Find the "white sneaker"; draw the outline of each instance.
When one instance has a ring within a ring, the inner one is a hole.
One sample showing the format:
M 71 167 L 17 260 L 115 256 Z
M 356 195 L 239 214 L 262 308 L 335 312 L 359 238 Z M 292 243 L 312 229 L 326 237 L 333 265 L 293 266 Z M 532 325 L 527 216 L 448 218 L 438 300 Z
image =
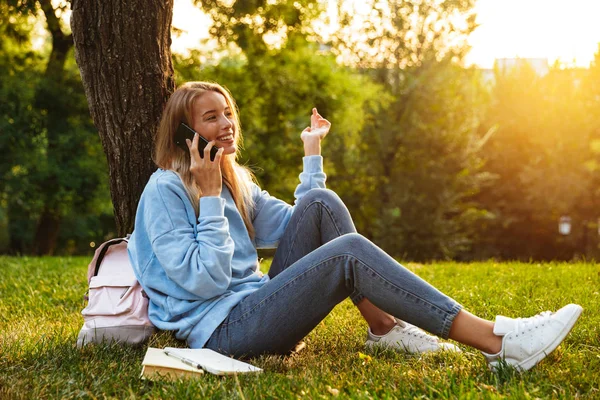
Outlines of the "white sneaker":
M 570 304 L 553 313 L 548 310 L 531 318 L 520 318 L 514 319 L 502 316 L 497 316 L 494 328 L 494 335 L 503 336 L 501 352 L 492 355 L 483 353 L 487 360 L 491 369 L 495 369 L 502 360 L 520 370 L 529 370 L 544 358 L 560 344 L 571 330 L 583 310 L 581 306 L 574 304 Z
M 440 342 L 437 337 L 428 334 L 424 331 L 417 327 L 401 320 L 396 319 L 396 325 L 386 334 L 381 336 L 373 334 L 369 327 L 366 345 L 368 347 L 374 347 L 378 346 L 392 348 L 406 351 L 410 353 L 421 353 L 441 351 L 446 351 L 461 352 L 460 348 L 450 343 L 444 342 Z

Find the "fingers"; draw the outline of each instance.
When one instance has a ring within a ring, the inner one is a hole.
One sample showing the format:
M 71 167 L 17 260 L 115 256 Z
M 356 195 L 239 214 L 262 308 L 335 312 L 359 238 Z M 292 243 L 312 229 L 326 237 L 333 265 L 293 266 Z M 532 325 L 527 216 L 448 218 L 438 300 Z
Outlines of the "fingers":
M 220 147 L 222 148 L 219 148 L 215 156 L 214 163 L 220 166 L 221 159 L 223 155 L 224 151 L 224 148 Z
M 202 196 L 219 196 L 222 189 L 222 176 L 220 164 L 225 148 L 218 148 L 213 161 L 211 159 L 211 151 L 215 146 L 216 141 L 210 141 L 203 148 L 201 153 L 197 147 L 201 139 L 197 133 L 192 141 L 186 140 L 189 149 L 191 157 L 189 170 L 194 178 Z
M 209 142 L 208 143 L 204 149 L 204 153 L 203 157 L 205 161 L 207 160 L 211 160 L 210 155 L 211 150 L 214 146 L 216 142 L 213 140 Z
M 323 118 L 319 113 L 316 107 L 312 109 L 311 121 L 317 122 Z
M 327 134 L 331 126 L 331 123 L 320 115 L 316 107 L 313 107 L 310 119 L 311 119 L 311 126 L 303 130 L 301 136 L 302 140 L 306 143 L 305 139 L 311 136 L 318 136 L 321 141 Z
M 312 114 L 311 117 L 313 117 L 313 116 L 317 119 L 323 119 L 323 118 L 318 111 L 317 108 L 313 108 L 312 110 Z
M 213 147 L 215 147 L 216 141 L 211 141 L 205 146 L 201 156 L 198 148 L 198 144 L 200 140 L 197 132 L 194 136 L 193 141 L 186 139 L 186 143 L 190 152 L 191 160 L 193 164 L 200 164 L 206 162 L 217 162 L 221 157 L 217 159 L 217 155 L 222 155 L 224 152 L 224 148 L 219 148 L 216 155 L 214 160 L 211 160 L 210 154 Z
M 211 157 L 211 154 L 213 147 L 216 147 L 216 141 L 214 140 L 209 142 L 207 142 L 209 143 L 205 146 L 203 154 L 203 158 L 205 162 L 209 162 L 209 161 L 218 165 L 219 165 L 221 159 L 224 152 L 224 148 L 222 147 L 217 147 L 217 153 L 215 154 L 214 161 Z
M 311 126 L 313 129 L 317 127 L 320 127 L 324 121 L 328 123 L 328 121 L 321 116 L 318 112 L 317 108 L 316 107 L 312 109 L 311 120 Z
M 190 154 L 191 160 L 193 161 L 199 156 L 198 147 L 198 142 L 199 140 L 197 132 L 194 136 L 192 142 L 188 139 L 186 139 L 186 143 L 188 147 Z

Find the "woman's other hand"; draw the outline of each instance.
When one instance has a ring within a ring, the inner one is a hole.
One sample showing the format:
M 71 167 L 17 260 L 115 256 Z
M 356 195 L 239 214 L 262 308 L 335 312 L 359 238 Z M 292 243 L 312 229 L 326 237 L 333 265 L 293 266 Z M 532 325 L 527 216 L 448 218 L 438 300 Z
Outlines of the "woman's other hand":
M 203 157 L 200 157 L 198 148 L 199 136 L 195 133 L 193 141 L 186 139 L 186 143 L 189 149 L 191 158 L 190 167 L 190 171 L 197 185 L 201 192 L 201 196 L 220 196 L 222 189 L 222 175 L 220 165 L 224 149 L 219 147 L 213 162 L 210 158 L 210 150 L 215 145 L 215 141 L 210 141 L 204 149 Z
M 301 139 L 304 141 L 305 154 L 306 156 L 313 155 L 320 155 L 321 151 L 320 142 L 328 133 L 332 124 L 319 114 L 316 108 L 313 108 L 311 118 L 311 126 L 304 129 L 301 135 Z

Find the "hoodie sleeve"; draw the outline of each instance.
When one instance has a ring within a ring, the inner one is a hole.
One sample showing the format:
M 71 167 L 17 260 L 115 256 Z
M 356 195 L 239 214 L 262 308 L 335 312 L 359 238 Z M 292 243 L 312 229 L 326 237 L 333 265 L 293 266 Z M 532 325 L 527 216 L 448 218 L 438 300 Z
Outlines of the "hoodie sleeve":
M 283 201 L 269 195 L 267 191 L 261 190 L 257 185 L 253 185 L 253 197 L 255 205 L 254 211 L 253 224 L 255 231 L 255 243 L 257 248 L 276 248 L 294 211 L 294 207 Z M 303 158 L 303 171 L 299 176 L 300 182 L 295 191 L 295 205 L 310 190 L 316 188 L 325 188 L 326 175 L 323 171 L 323 160 L 322 156 L 307 156 Z
M 152 249 L 169 278 L 185 290 L 203 299 L 208 299 L 223 294 L 228 288 L 231 281 L 232 271 L 231 263 L 234 250 L 234 243 L 230 236 L 228 222 L 224 214 L 225 200 L 219 197 L 204 197 L 200 199 L 200 212 L 195 230 L 189 220 L 196 220 L 195 215 L 191 219 L 189 214 L 193 212 L 189 199 L 172 185 L 157 186 L 156 206 L 152 215 L 148 215 L 147 221 L 153 225 L 161 225 L 160 229 L 150 229 Z

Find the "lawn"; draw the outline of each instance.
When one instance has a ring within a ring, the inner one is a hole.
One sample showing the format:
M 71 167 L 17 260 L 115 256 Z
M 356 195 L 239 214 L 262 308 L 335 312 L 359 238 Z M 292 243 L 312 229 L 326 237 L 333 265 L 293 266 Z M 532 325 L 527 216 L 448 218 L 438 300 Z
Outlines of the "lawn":
M 86 289 L 85 275 L 89 258 L 25 258 L 0 257 L 0 399 L 67 398 L 295 398 L 464 398 L 600 398 L 600 265 L 589 263 L 454 263 L 408 264 L 409 268 L 460 302 L 469 310 L 483 317 L 493 319 L 495 315 L 526 316 L 574 302 L 584 306 L 584 312 L 572 332 L 559 348 L 531 371 L 521 374 L 509 369 L 494 373 L 488 370 L 483 358 L 477 351 L 464 347 L 462 354 L 415 356 L 389 351 L 368 352 L 363 346 L 367 328 L 349 301 L 342 303 L 306 338 L 307 348 L 294 356 L 267 356 L 249 360 L 266 371 L 261 375 L 232 377 L 201 376 L 198 380 L 170 382 L 152 382 L 139 379 L 145 347 L 134 348 L 115 345 L 91 346 L 81 349 L 75 348 L 76 337 L 82 322 L 80 314 Z M 149 345 L 156 347 L 185 345 L 163 331 L 151 339 Z

